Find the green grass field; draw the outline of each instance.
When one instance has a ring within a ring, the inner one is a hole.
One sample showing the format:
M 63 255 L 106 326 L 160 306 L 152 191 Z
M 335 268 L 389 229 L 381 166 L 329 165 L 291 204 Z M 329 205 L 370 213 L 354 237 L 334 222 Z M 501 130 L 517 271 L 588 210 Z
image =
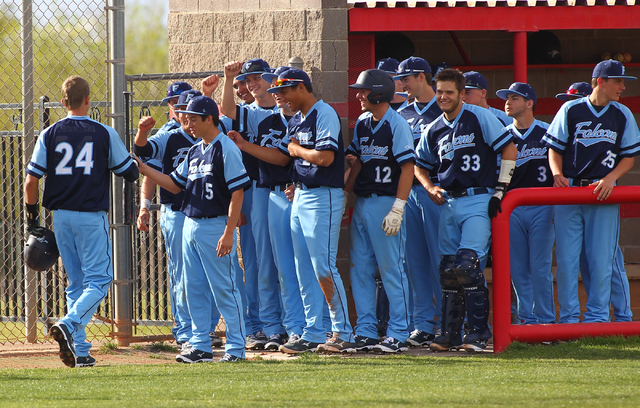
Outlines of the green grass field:
M 257 360 L 234 364 L 201 364 L 187 365 L 172 363 L 153 365 L 98 367 L 83 369 L 0 369 L 0 407 L 223 407 L 232 406 L 271 407 L 333 407 L 354 406 L 377 407 L 395 406 L 428 407 L 512 406 L 517 407 L 611 407 L 640 405 L 640 337 L 630 338 L 601 338 L 548 346 L 535 346 L 515 343 L 505 353 L 454 357 L 418 357 L 411 355 L 353 358 L 330 357 L 311 355 L 289 361 Z

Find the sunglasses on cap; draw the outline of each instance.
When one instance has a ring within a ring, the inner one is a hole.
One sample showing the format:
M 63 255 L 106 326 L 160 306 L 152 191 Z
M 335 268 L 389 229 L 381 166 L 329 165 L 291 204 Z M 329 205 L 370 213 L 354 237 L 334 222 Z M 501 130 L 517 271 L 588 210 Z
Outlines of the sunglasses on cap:
M 280 78 L 277 78 L 275 82 L 276 86 L 288 85 L 288 82 L 304 82 L 304 80 L 302 79 L 281 78 Z

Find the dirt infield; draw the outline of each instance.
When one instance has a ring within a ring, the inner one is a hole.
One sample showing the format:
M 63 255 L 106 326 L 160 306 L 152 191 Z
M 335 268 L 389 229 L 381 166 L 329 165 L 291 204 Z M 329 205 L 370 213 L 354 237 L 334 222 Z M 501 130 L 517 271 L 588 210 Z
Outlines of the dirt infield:
M 173 342 L 167 344 L 175 347 L 175 351 L 158 350 L 152 347 L 152 343 L 138 343 L 125 347 L 120 347 L 115 350 L 105 350 L 99 345 L 94 345 L 92 352 L 97 361 L 97 366 L 110 366 L 144 364 L 179 364 L 175 359 L 178 349 Z M 21 344 L 0 346 L 0 369 L 20 368 L 66 368 L 58 358 L 58 344 L 42 344 L 28 345 Z M 300 357 L 286 355 L 279 352 L 258 352 L 248 351 L 246 355 L 248 360 L 278 360 L 285 361 L 295 359 Z M 406 354 L 421 356 L 435 356 L 439 357 L 456 356 L 470 356 L 473 355 L 465 352 L 455 352 L 433 353 L 427 348 L 411 348 Z M 352 358 L 373 357 L 380 356 L 373 353 L 356 353 L 342 358 Z M 223 356 L 223 349 L 214 349 L 214 361 Z M 484 353 L 493 353 L 492 345 L 490 344 Z

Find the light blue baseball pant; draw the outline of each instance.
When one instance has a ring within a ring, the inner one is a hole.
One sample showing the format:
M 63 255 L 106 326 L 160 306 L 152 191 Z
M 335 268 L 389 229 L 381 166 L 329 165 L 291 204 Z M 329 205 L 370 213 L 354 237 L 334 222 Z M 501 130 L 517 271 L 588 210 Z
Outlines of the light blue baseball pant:
M 584 244 L 585 251 L 590 273 L 590 288 L 583 322 L 606 322 L 610 320 L 609 312 L 611 297 L 611 286 L 615 253 L 618 243 L 617 239 L 619 234 L 619 205 L 574 205 L 556 206 L 555 213 L 556 245 L 558 303 L 560 307 L 559 323 L 579 323 L 580 311 L 580 305 L 578 295 L 578 279 L 580 256 Z
M 213 298 L 226 324 L 226 337 L 225 352 L 237 357 L 245 358 L 245 339 L 246 335 L 242 299 L 236 283 L 236 267 L 237 261 L 236 244 L 236 237 L 234 231 L 234 244 L 229 254 L 222 257 L 217 256 L 216 246 L 224 231 L 228 216 L 214 218 L 204 219 L 195 219 L 187 217 L 184 223 L 183 238 L 183 251 L 186 270 L 185 274 L 187 299 L 192 322 L 192 335 L 190 342 L 195 349 L 206 352 L 213 352 L 209 335 L 211 320 L 210 293 L 213 293 Z
M 337 252 L 344 201 L 344 194 L 342 188 L 321 187 L 310 189 L 304 188 L 296 188 L 291 213 L 291 231 L 298 277 L 305 313 L 306 325 L 302 339 L 313 342 L 324 343 L 326 339 L 323 321 L 324 314 L 323 310 L 325 301 L 328 305 L 332 324 L 331 329 L 341 340 L 353 342 L 353 335 L 348 312 L 347 299 L 342 280 L 336 265 Z
M 283 311 L 280 302 L 280 290 L 278 282 L 278 272 L 275 262 L 270 238 L 268 212 L 270 190 L 267 188 L 255 187 L 253 194 L 252 221 L 252 229 L 255 241 L 258 264 L 258 292 L 260 303 L 260 319 L 264 325 L 263 329 L 267 338 L 273 334 L 285 334 L 285 329 L 282 322 Z
M 282 322 L 289 336 L 296 334 L 301 336 L 306 325 L 299 283 L 296 273 L 294 252 L 291 237 L 291 228 L 290 224 L 292 204 L 278 185 L 269 195 L 268 213 L 269 231 L 274 260 L 277 267 L 280 286 L 280 293 L 282 302 L 283 316 Z
M 245 303 L 247 311 L 245 315 L 247 331 L 248 334 L 253 334 L 264 329 L 259 315 L 260 311 L 260 304 L 258 292 L 258 264 L 256 254 L 256 246 L 252 228 L 252 217 L 251 217 L 253 198 L 253 193 L 256 183 L 254 180 L 251 187 L 245 191 L 242 206 L 242 212 L 245 216 L 248 223 L 243 226 L 239 227 L 240 233 L 240 244 L 242 255 L 244 270 L 244 281 L 246 302 Z
M 510 243 L 511 277 L 516 293 L 519 317 L 524 324 L 541 324 L 554 323 L 556 318 L 553 290 L 553 276 L 551 272 L 552 262 L 552 254 L 555 237 L 553 222 L 554 206 L 528 206 L 515 208 L 510 219 Z
M 624 258 L 619 244 L 614 255 L 614 260 L 611 285 L 611 304 L 613 308 L 614 316 L 616 322 L 627 322 L 632 321 L 632 312 L 630 306 L 630 294 L 628 277 L 624 265 Z M 582 278 L 583 284 L 587 293 L 590 291 L 591 277 L 587 260 L 583 249 L 580 260 L 580 271 Z
M 405 253 L 406 229 L 407 219 L 403 219 L 399 233 L 388 237 L 382 229 L 383 220 L 391 209 L 395 198 L 394 196 L 378 196 L 374 194 L 370 198 L 361 197 L 357 198 L 350 229 L 350 250 L 352 291 L 358 316 L 355 334 L 371 338 L 378 338 L 376 311 L 376 286 L 375 277 L 377 264 L 386 293 L 389 299 L 389 319 L 386 335 L 405 343 L 409 335 L 409 294 L 408 281 L 403 266 Z
M 109 234 L 109 225 L 106 211 L 94 212 L 84 212 L 61 210 L 54 210 L 53 215 L 53 228 L 59 250 L 67 277 L 68 285 L 66 289 L 67 307 L 67 314 L 59 321 L 66 325 L 73 338 L 76 356 L 88 356 L 92 344 L 87 342 L 85 328 L 102 301 L 106 297 L 113 277 L 112 249 Z
M 446 202 L 441 206 L 440 229 L 440 250 L 443 255 L 456 255 L 458 249 L 469 249 L 475 251 L 480 260 L 481 268 L 486 260 L 490 244 L 491 230 L 491 223 L 488 213 L 488 204 L 494 190 L 489 188 L 489 193 L 469 196 L 460 198 L 448 198 L 445 193 Z
M 442 255 L 440 251 L 438 235 L 440 214 L 440 208 L 429 197 L 425 189 L 420 185 L 414 185 L 410 192 L 405 209 L 406 227 L 406 268 L 413 300 L 412 315 L 415 329 L 434 334 L 440 324 L 442 294 L 438 268 Z

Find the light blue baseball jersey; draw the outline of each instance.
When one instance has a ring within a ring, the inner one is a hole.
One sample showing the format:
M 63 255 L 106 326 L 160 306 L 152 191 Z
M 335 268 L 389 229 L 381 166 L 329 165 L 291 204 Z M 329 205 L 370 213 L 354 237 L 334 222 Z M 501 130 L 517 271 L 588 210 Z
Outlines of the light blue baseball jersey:
M 192 147 L 189 151 L 186 158 L 170 176 L 175 184 L 186 190 L 181 210 L 186 216 L 193 218 L 207 218 L 227 215 L 233 191 L 249 187 L 251 183 L 244 167 L 239 149 L 226 135 L 220 134 L 210 143 L 206 145 L 201 141 Z
M 494 114 L 503 125 L 503 126 L 507 126 L 513 123 L 513 118 L 509 117 L 503 110 L 497 109 L 490 106 L 488 107 L 489 111 Z
M 172 118 L 164 124 L 158 131 L 159 132 L 167 132 L 181 127 L 180 123 L 174 118 Z
M 289 120 L 287 133 L 278 147 L 284 154 L 288 155 L 288 145 L 291 137 L 295 137 L 303 148 L 321 151 L 327 150 L 335 152 L 335 156 L 331 165 L 325 167 L 312 164 L 298 157 L 294 158 L 292 168 L 292 177 L 293 181 L 301 182 L 310 188 L 321 186 L 344 188 L 344 151 L 339 116 L 330 105 L 320 100 L 315 103 L 305 117 L 300 111 Z
M 506 127 L 514 137 L 514 143 L 518 151 L 516 162 L 516 167 L 513 176 L 509 185 L 509 189 L 525 187 L 551 187 L 553 184 L 553 178 L 549 167 L 548 154 L 548 148 L 542 139 L 549 125 L 546 123 L 535 119 L 531 126 L 523 133 L 512 124 Z
M 109 211 L 109 170 L 120 176 L 125 176 L 134 171 L 137 175 L 137 168 L 116 131 L 112 128 L 102 124 L 86 116 L 70 116 L 57 122 L 43 131 L 37 141 L 31 161 L 27 167 L 27 173 L 37 178 L 47 175 L 43 200 L 43 206 L 51 210 L 90 211 Z
M 453 122 L 449 122 L 443 114 L 425 129 L 416 151 L 418 166 L 437 173 L 440 184 L 445 190 L 474 187 L 495 187 L 497 183 L 497 154 L 513 140 L 513 136 L 505 129 L 497 118 L 484 108 L 473 105 L 463 104 L 461 110 Z
M 550 147 L 564 156 L 562 174 L 569 178 L 592 179 L 600 179 L 607 175 L 619 162 L 622 158 L 637 156 L 640 152 L 640 132 L 631 111 L 625 106 L 617 102 L 613 101 L 598 111 L 587 97 L 565 103 L 556 114 L 543 139 Z
M 347 154 L 352 154 L 360 158 L 362 165 L 355 182 L 354 193 L 360 196 L 375 194 L 386 196 L 396 196 L 400 176 L 402 172 L 401 167 L 404 163 L 415 161 L 412 133 L 407 121 L 392 109 L 388 109 L 379 123 L 374 124 L 371 112 L 365 112 L 359 117 L 354 129 L 354 136 L 350 145 L 347 150 Z

